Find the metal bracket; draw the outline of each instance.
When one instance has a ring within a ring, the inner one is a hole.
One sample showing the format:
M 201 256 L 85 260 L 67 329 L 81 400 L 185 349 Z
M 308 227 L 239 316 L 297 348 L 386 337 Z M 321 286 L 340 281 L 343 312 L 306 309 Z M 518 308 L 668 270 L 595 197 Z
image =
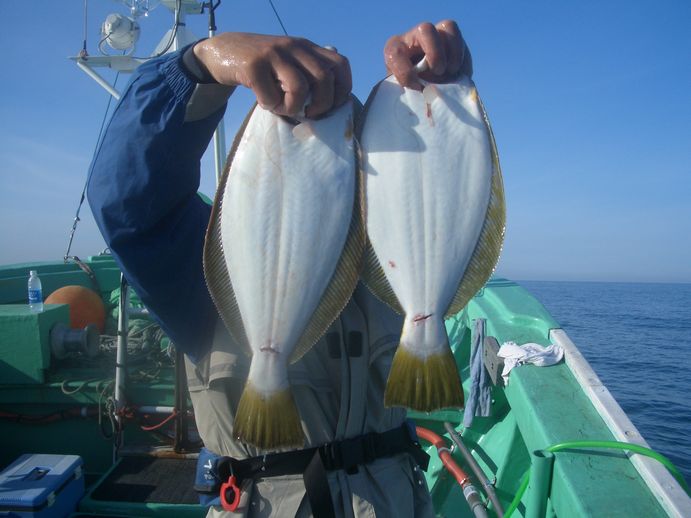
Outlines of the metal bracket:
M 487 335 L 484 340 L 483 355 L 483 362 L 495 386 L 503 386 L 504 384 L 501 374 L 504 366 L 504 360 L 497 355 L 500 347 L 496 338 Z

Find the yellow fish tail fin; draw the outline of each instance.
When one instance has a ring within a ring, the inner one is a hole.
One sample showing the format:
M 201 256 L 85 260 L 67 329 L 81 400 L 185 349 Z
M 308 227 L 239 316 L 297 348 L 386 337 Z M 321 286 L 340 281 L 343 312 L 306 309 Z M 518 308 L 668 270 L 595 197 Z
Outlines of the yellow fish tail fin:
M 428 412 L 444 408 L 462 408 L 464 403 L 463 390 L 454 357 L 448 343 L 445 332 L 443 332 L 443 342 L 427 349 L 419 343 L 410 342 L 410 338 L 420 338 L 425 335 L 432 336 L 413 326 L 420 325 L 413 321 L 405 320 L 402 342 L 395 353 L 386 388 L 384 401 L 386 406 L 401 406 L 420 411 Z M 422 325 L 435 326 L 435 323 L 443 329 L 443 323 L 440 319 L 438 322 L 431 321 Z M 433 331 L 432 335 L 440 336 Z
M 241 396 L 234 422 L 234 435 L 241 441 L 265 450 L 272 450 L 285 447 L 302 447 L 304 443 L 304 436 L 298 411 L 289 388 L 270 393 L 264 393 L 257 390 L 249 381 Z

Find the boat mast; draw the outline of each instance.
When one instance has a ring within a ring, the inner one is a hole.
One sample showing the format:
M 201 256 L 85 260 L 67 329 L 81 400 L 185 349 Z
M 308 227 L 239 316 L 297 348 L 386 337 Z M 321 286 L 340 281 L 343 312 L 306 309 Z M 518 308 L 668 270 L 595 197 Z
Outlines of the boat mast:
M 216 176 L 216 186 L 220 183 L 221 176 L 225 165 L 226 154 L 224 121 L 222 117 L 214 133 L 213 139 L 214 145 L 214 160 Z M 209 10 L 209 20 L 208 35 L 211 39 L 215 34 L 217 28 L 215 22 L 215 10 L 222 1 L 218 0 L 214 5 L 214 0 L 210 0 L 208 4 L 206 4 Z
M 97 68 L 109 68 L 118 72 L 131 73 L 141 64 L 152 58 L 165 53 L 176 51 L 198 39 L 185 25 L 186 14 L 202 14 L 205 8 L 209 8 L 209 37 L 214 36 L 216 31 L 215 20 L 215 9 L 220 5 L 220 0 L 211 0 L 207 3 L 201 3 L 197 0 L 162 0 L 161 4 L 173 12 L 175 23 L 173 27 L 167 31 L 150 57 L 139 57 L 132 55 L 134 47 L 125 55 L 102 55 L 90 56 L 84 49 L 79 55 L 70 58 L 83 71 L 118 101 L 122 94 L 109 82 L 94 69 Z M 218 184 L 224 167 L 226 154 L 224 121 L 222 118 L 214 133 L 214 159 L 216 183 Z M 139 4 L 136 0 L 127 0 L 122 3 L 131 6 L 133 17 L 145 11 L 136 11 Z

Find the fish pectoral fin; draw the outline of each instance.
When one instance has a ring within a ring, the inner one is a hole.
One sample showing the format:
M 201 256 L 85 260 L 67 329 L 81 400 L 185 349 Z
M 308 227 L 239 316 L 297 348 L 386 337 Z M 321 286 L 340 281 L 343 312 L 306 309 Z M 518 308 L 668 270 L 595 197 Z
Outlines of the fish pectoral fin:
M 291 392 L 290 388 L 268 393 L 264 393 L 258 390 L 248 381 L 239 401 L 238 407 L 234 421 L 234 434 L 237 439 L 244 443 L 250 444 L 264 450 L 273 450 L 285 447 L 303 447 L 305 439 L 301 424 L 301 420 Z

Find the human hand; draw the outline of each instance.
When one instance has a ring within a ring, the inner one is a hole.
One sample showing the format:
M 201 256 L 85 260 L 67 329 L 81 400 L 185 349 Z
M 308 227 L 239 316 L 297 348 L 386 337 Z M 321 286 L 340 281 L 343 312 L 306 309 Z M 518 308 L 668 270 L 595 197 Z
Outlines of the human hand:
M 391 37 L 387 42 L 384 48 L 384 56 L 387 70 L 392 73 L 401 85 L 418 90 L 423 89 L 418 79 L 422 79 L 432 82 L 444 82 L 461 75 L 472 76 L 472 58 L 456 22 L 452 20 L 445 20 L 433 25 L 429 23 L 421 23 L 404 34 Z M 428 64 L 428 69 L 424 72 L 417 73 L 415 66 L 424 56 Z
M 306 117 L 315 118 L 344 103 L 348 99 L 352 86 L 351 72 L 348 60 L 335 51 L 320 47 L 305 39 L 244 33 L 224 33 L 195 44 L 193 51 L 199 62 L 218 83 L 231 86 L 243 85 L 253 90 L 261 106 L 279 115 L 294 116 L 300 113 L 309 99 L 305 112 Z

